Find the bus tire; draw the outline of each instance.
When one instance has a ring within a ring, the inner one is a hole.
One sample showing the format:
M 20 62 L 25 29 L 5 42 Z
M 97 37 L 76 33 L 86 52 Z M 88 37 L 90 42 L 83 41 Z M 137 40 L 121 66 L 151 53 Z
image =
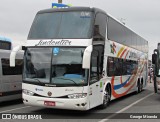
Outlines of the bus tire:
M 104 93 L 103 98 L 103 102 L 101 106 L 102 109 L 105 109 L 109 104 L 111 97 L 111 89 L 109 85 L 107 85 L 107 86 Z

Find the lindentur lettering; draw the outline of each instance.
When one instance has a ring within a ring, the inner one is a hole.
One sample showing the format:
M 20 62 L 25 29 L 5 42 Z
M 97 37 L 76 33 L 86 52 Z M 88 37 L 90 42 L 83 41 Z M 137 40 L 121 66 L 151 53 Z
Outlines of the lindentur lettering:
M 71 45 L 71 41 L 67 40 L 56 41 L 52 40 L 48 41 L 40 40 L 40 42 L 34 46 L 44 46 L 57 45 Z

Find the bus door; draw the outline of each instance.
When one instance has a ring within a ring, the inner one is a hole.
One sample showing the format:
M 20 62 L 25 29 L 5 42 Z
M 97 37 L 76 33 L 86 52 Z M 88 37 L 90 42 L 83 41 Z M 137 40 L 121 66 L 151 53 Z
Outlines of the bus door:
M 101 13 L 97 13 L 95 19 L 94 27 L 93 38 L 93 49 L 91 63 L 90 80 L 90 107 L 94 107 L 101 104 L 102 102 L 102 84 L 100 84 L 100 78 L 102 77 L 103 63 L 104 53 L 104 49 L 106 34 L 107 16 L 105 14 Z
M 98 51 L 93 51 L 92 53 L 91 64 L 90 75 L 89 90 L 89 94 L 90 108 L 94 107 L 100 104 L 102 100 L 101 101 L 102 97 L 101 98 L 102 91 L 101 93 L 100 88 L 99 73 L 99 58 Z

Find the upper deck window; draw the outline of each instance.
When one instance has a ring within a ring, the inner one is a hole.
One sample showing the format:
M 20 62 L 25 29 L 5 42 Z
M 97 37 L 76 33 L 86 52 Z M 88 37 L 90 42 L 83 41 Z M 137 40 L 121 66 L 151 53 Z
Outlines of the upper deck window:
M 93 41 L 103 41 L 101 42 L 105 41 L 106 33 L 106 28 L 107 20 L 107 16 L 101 13 L 98 13 L 96 16 L 95 20 L 94 29 Z
M 78 12 L 59 12 L 47 13 L 37 14 L 34 21 L 29 34 L 28 39 L 65 39 L 84 38 L 86 39 L 91 38 L 92 31 L 92 24 L 93 16 L 92 12 L 80 11 L 76 11 Z

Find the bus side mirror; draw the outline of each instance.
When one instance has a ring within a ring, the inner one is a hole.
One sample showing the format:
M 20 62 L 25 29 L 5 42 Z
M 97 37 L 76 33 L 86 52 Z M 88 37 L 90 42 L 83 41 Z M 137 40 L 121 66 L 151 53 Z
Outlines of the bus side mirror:
M 15 67 L 15 61 L 16 55 L 19 50 L 22 50 L 22 46 L 17 46 L 14 48 L 13 49 L 11 52 L 10 57 L 10 67 Z
M 93 48 L 93 46 L 91 45 L 89 46 L 85 49 L 83 56 L 82 67 L 84 69 L 90 69 L 91 55 Z
M 152 64 L 155 64 L 157 59 L 157 54 L 152 54 Z

